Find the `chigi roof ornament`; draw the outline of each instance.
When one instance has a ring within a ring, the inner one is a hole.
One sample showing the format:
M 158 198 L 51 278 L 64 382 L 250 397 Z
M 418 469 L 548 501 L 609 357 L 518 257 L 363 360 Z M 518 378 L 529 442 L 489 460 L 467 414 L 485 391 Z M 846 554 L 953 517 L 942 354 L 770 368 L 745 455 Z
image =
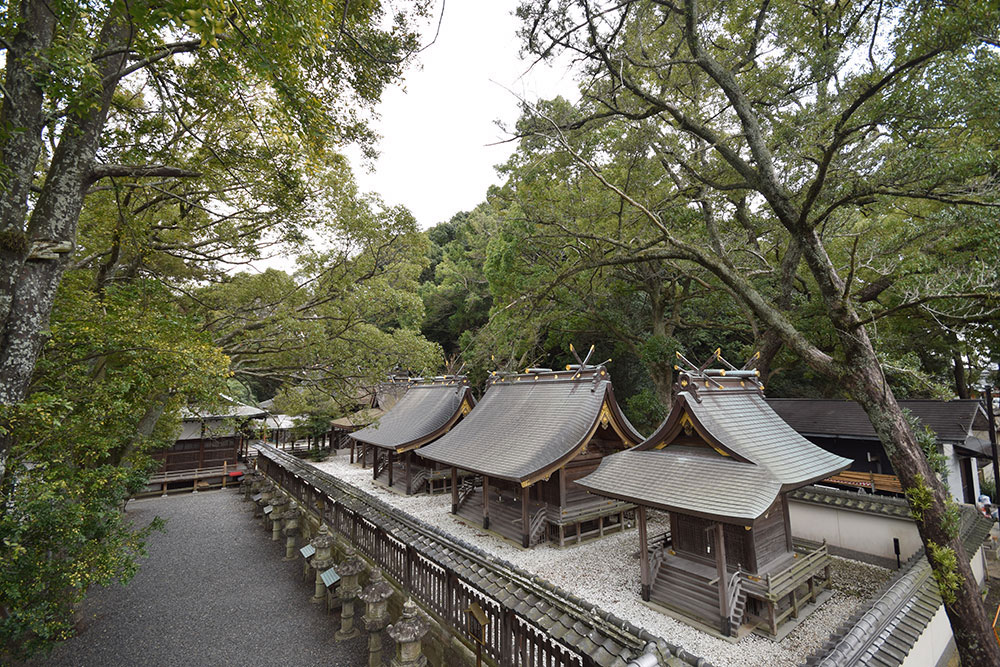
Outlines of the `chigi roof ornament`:
M 676 355 L 679 363 L 674 365 L 674 370 L 678 372 L 675 388 L 676 393 L 685 392 L 689 394 L 697 401 L 701 401 L 700 393 L 707 391 L 723 391 L 746 390 L 762 392 L 764 388 L 759 379 L 760 371 L 752 368 L 759 359 L 760 353 L 756 352 L 741 368 L 737 368 L 721 356 L 721 348 L 717 348 L 703 364 L 699 365 L 690 361 L 678 351 Z M 713 363 L 721 367 L 709 368 Z

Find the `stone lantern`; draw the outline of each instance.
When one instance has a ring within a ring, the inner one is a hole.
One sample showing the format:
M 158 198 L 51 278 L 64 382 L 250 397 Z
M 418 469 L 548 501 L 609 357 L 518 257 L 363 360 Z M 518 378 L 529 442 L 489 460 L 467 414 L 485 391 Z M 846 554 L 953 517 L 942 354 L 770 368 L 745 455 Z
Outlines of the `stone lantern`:
M 341 579 L 339 593 L 342 601 L 341 620 L 341 628 L 335 635 L 336 640 L 344 640 L 356 637 L 360 633 L 354 625 L 354 601 L 361 592 L 358 582 L 359 574 L 364 571 L 364 564 L 357 558 L 350 558 L 335 568 Z
M 254 470 L 249 475 L 245 475 L 240 485 L 244 485 L 244 501 L 249 501 L 253 495 L 260 492 L 266 477 L 261 471 Z
M 387 607 L 389 598 L 394 594 L 391 585 L 385 581 L 380 570 L 375 568 L 369 583 L 358 597 L 366 603 L 366 611 L 362 619 L 366 630 L 369 632 L 369 667 L 381 667 L 381 631 L 386 625 L 389 619 Z
M 390 663 L 390 667 L 424 667 L 427 663 L 427 659 L 421 654 L 421 640 L 430 628 L 429 622 L 420 614 L 417 605 L 408 597 L 403 606 L 401 619 L 396 623 L 388 627 L 388 634 L 396 643 L 396 655 Z
M 297 504 L 292 502 L 289 507 L 285 512 L 283 517 L 284 523 L 282 531 L 286 538 L 286 548 L 284 561 L 296 560 L 295 551 L 300 520 L 302 513 Z
M 272 511 L 270 515 L 272 532 L 272 541 L 276 541 L 280 540 L 281 522 L 282 516 L 289 505 L 290 501 L 286 496 L 281 495 L 271 499 Z
M 261 484 L 259 488 L 259 494 L 260 496 L 256 503 L 254 510 L 254 517 L 263 517 L 263 508 L 270 504 L 270 500 L 274 493 L 275 486 L 271 480 L 265 479 Z M 266 523 L 266 517 L 264 517 L 265 525 Z
M 317 604 L 323 602 L 326 598 L 326 586 L 322 579 L 322 573 L 333 566 L 332 549 L 335 539 L 325 524 L 321 524 L 317 534 L 310 543 L 316 551 L 310 564 L 316 571 L 314 595 L 309 601 Z

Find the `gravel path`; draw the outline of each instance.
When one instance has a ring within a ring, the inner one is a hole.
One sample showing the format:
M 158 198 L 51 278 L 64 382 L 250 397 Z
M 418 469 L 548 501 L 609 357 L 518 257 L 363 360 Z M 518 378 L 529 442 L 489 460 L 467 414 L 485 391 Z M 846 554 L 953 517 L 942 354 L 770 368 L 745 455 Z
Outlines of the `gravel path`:
M 834 558 L 834 595 L 798 626 L 780 643 L 752 634 L 735 643 L 719 639 L 645 606 L 639 598 L 638 536 L 635 529 L 583 544 L 562 549 L 541 545 L 531 550 L 524 550 L 450 514 L 450 494 L 403 496 L 389 491 L 371 480 L 371 471 L 349 463 L 349 451 L 345 450 L 316 466 L 428 523 L 436 526 L 530 572 L 541 576 L 556 585 L 719 666 L 772 667 L 790 667 L 800 664 L 890 576 L 890 570 L 852 561 Z M 654 524 L 665 517 L 651 517 L 650 537 L 664 532 Z
M 273 542 L 234 490 L 223 490 L 129 502 L 128 513 L 136 525 L 145 525 L 157 514 L 167 520 L 166 532 L 151 535 L 147 557 L 129 585 L 93 590 L 86 600 L 78 636 L 56 647 L 48 657 L 31 664 L 82 667 L 224 665 L 262 666 L 363 665 L 367 661 L 366 636 L 343 643 L 332 639 L 340 619 L 308 601 L 313 587 L 301 580 L 301 561 L 283 562 L 283 542 Z

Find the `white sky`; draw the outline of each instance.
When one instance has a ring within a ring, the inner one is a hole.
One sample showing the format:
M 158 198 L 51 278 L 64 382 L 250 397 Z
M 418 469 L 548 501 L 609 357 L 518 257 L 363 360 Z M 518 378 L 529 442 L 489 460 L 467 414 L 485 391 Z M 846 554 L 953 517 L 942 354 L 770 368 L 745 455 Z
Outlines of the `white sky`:
M 372 125 L 383 138 L 379 144 L 380 157 L 369 172 L 356 151 L 348 151 L 361 189 L 379 193 L 388 205 L 406 205 L 423 229 L 447 220 L 457 212 L 471 209 L 484 199 L 488 186 L 500 182 L 492 166 L 504 162 L 516 146 L 512 143 L 489 146 L 506 138 L 496 123 L 498 119 L 511 127 L 518 116 L 518 95 L 532 101 L 561 95 L 576 100 L 575 84 L 566 67 L 554 68 L 539 64 L 526 73 L 530 63 L 519 60 L 518 20 L 512 15 L 518 0 L 453 0 L 447 3 L 437 41 L 420 54 L 418 64 L 406 73 L 404 88 L 391 88 L 384 93 L 378 109 L 381 119 Z M 436 19 L 427 29 L 424 44 L 431 40 L 436 27 Z

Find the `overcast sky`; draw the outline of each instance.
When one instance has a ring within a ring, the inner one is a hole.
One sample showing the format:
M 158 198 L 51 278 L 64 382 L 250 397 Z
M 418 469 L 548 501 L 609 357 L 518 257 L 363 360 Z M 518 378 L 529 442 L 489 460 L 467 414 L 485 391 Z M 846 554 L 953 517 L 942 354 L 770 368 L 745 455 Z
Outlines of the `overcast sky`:
M 518 0 L 470 1 L 447 2 L 437 42 L 420 54 L 418 66 L 409 70 L 403 87 L 386 90 L 379 108 L 381 119 L 373 125 L 383 137 L 379 145 L 381 156 L 369 173 L 354 152 L 351 156 L 361 189 L 378 192 L 389 205 L 401 204 L 410 209 L 423 229 L 447 220 L 457 212 L 473 208 L 484 199 L 487 188 L 498 181 L 493 166 L 504 161 L 514 149 L 513 143 L 490 146 L 506 137 L 495 121 L 502 120 L 509 126 L 517 119 L 517 94 L 531 100 L 562 95 L 575 99 L 575 84 L 566 69 L 538 65 L 525 74 L 530 63 L 519 60 L 518 20 L 512 15 Z M 425 43 L 432 37 L 436 24 L 430 26 Z

